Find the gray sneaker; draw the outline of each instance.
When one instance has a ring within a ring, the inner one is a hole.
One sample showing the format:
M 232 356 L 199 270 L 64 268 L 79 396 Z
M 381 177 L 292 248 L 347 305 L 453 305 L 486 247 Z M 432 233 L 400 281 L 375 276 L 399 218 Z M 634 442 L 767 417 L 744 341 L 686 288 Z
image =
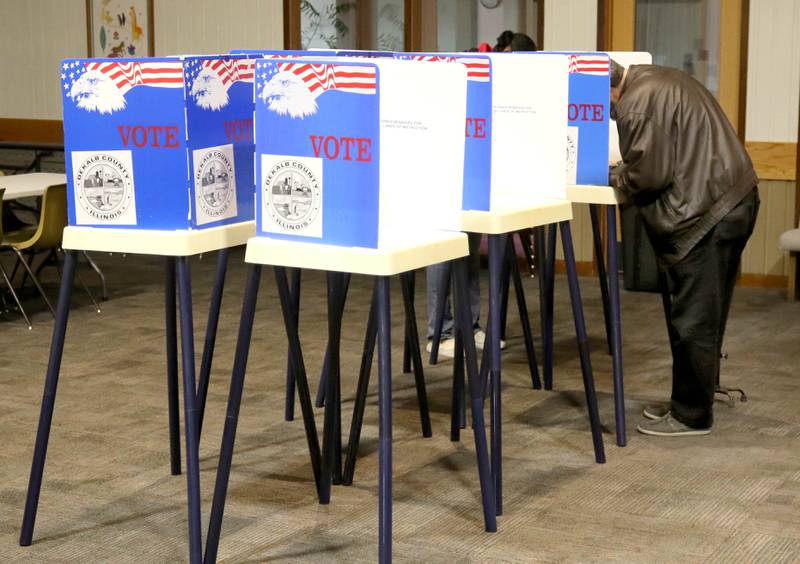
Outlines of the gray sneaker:
M 670 410 L 671 406 L 670 402 L 663 402 L 661 403 L 657 403 L 649 404 L 644 408 L 642 413 L 645 418 L 652 420 L 656 420 L 660 419 L 668 414 Z
M 637 426 L 637 430 L 643 434 L 655 436 L 692 436 L 707 435 L 711 433 L 711 428 L 701 429 L 692 428 L 682 423 L 674 418 L 671 413 L 667 413 L 666 415 L 656 420 L 644 421 Z

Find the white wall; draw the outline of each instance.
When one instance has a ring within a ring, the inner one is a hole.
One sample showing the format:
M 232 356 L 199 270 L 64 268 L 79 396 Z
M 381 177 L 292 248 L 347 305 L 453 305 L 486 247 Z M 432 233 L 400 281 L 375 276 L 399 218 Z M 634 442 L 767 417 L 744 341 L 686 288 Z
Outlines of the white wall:
M 476 45 L 482 42 L 486 42 L 493 47 L 496 43 L 497 38 L 503 31 L 508 30 L 515 32 L 520 31 L 525 22 L 519 22 L 519 2 L 524 0 L 501 0 L 500 4 L 495 8 L 491 9 L 486 9 L 478 0 L 474 0 L 477 4 L 477 38 Z
M 795 142 L 797 138 L 798 120 L 798 100 L 800 96 L 800 11 L 800 3 L 796 0 L 750 0 L 747 93 L 746 139 L 752 141 Z
M 85 0 L 0 0 L 0 118 L 41 119 L 61 119 L 61 102 L 59 64 L 64 57 L 86 57 L 86 29 Z M 228 0 L 223 10 L 218 0 L 155 0 L 154 28 L 156 54 L 201 53 L 225 52 L 232 48 L 281 48 L 283 44 L 283 25 L 282 2 L 278 0 Z
M 549 51 L 569 50 L 578 51 L 594 51 L 597 47 L 597 0 L 546 0 L 544 6 L 544 48 Z

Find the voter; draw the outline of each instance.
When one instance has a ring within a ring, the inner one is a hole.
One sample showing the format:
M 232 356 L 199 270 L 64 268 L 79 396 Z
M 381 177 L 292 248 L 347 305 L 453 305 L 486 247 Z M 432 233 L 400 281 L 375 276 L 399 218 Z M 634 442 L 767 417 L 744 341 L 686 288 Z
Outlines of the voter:
M 616 116 L 622 160 L 612 171 L 610 180 L 639 208 L 660 267 L 666 276 L 672 296 L 668 324 L 673 360 L 673 382 L 670 402 L 646 407 L 638 430 L 646 435 L 669 436 L 704 435 L 712 429 L 714 392 L 720 367 L 721 346 L 742 251 L 753 230 L 759 206 L 756 174 L 749 156 L 714 96 L 690 75 L 678 70 L 652 65 L 633 65 L 626 69 L 611 60 L 611 89 L 612 117 Z

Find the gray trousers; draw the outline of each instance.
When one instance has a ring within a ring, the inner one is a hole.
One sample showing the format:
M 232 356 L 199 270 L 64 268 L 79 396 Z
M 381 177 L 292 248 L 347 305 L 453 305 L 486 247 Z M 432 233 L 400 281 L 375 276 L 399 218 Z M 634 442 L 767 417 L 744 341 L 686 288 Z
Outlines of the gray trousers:
M 480 294 L 479 275 L 480 267 L 479 250 L 481 235 L 469 233 L 468 238 L 469 248 L 468 275 L 469 293 L 473 327 L 479 329 L 480 301 Z M 446 270 L 446 262 L 430 266 L 426 269 L 427 279 L 427 304 L 428 318 L 427 339 L 433 338 L 437 310 L 444 296 L 440 294 L 440 290 Z M 442 339 L 452 337 L 454 323 L 450 302 L 448 298 L 445 308 L 442 332 Z

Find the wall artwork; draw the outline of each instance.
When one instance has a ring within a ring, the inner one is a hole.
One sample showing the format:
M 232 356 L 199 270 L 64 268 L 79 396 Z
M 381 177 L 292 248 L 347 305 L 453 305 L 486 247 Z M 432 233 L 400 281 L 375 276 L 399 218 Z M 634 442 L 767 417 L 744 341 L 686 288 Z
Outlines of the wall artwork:
M 86 0 L 86 6 L 88 37 L 88 54 L 92 57 L 138 57 L 154 55 L 153 36 L 153 0 Z

